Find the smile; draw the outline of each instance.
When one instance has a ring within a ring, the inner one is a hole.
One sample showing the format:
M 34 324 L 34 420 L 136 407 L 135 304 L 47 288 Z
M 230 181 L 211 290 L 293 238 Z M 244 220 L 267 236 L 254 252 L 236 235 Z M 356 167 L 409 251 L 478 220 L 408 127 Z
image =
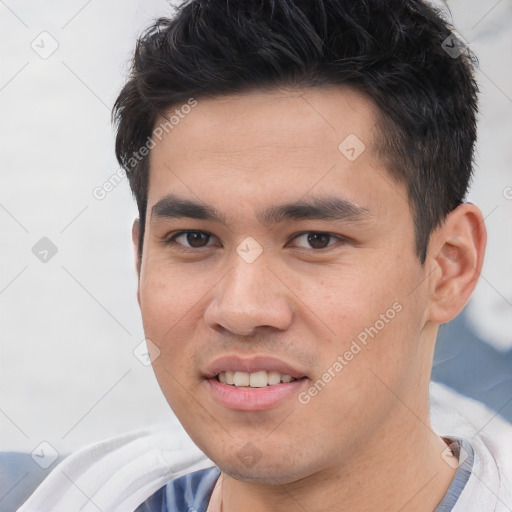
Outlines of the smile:
M 237 387 L 254 388 L 263 388 L 269 386 L 275 386 L 284 383 L 289 383 L 296 380 L 295 378 L 287 374 L 283 374 L 277 371 L 267 371 L 264 370 L 250 373 L 245 371 L 228 371 L 220 372 L 217 376 L 218 381 L 221 383 Z

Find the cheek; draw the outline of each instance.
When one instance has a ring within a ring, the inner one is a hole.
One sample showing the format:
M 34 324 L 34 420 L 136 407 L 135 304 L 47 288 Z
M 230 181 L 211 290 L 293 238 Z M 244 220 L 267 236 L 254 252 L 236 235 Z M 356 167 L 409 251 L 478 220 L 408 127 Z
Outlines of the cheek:
M 324 436 L 326 432 L 337 431 L 341 439 L 363 439 L 372 432 L 379 429 L 385 420 L 401 403 L 395 396 L 406 391 L 418 376 L 419 330 L 410 323 L 408 306 L 395 301 L 389 309 L 382 308 L 384 319 L 380 317 L 381 308 L 375 307 L 376 314 L 359 315 L 356 319 L 349 314 L 341 316 L 336 327 L 336 337 L 323 344 L 321 362 L 310 386 L 300 398 L 300 403 L 305 404 L 302 413 L 305 422 L 315 419 L 311 429 Z M 354 306 L 354 315 L 359 311 Z
M 389 286 L 370 268 L 362 269 L 353 264 L 333 269 L 328 269 L 328 276 L 311 276 L 307 279 L 301 278 L 300 296 L 304 301 L 325 323 L 330 329 L 332 338 L 343 340 L 356 335 L 366 327 L 373 325 L 381 313 L 385 313 L 398 299 L 400 293 L 395 291 L 400 289 L 400 285 L 395 282 L 393 286 Z
M 184 271 L 178 272 L 170 266 L 153 264 L 145 266 L 141 272 L 140 283 L 140 307 L 145 330 L 147 336 L 153 335 L 156 342 L 165 343 L 169 337 L 173 338 L 176 332 L 185 330 L 193 326 L 194 315 L 206 289 L 204 279 L 200 282 L 188 272 Z
M 366 266 L 365 270 L 354 268 L 331 272 L 332 279 L 323 281 L 320 286 L 303 288 L 302 292 L 329 329 L 328 337 L 323 344 L 322 362 L 326 369 L 333 365 L 339 356 L 343 356 L 351 368 L 360 368 L 369 375 L 372 368 L 377 372 L 390 375 L 393 379 L 413 360 L 418 349 L 418 340 L 422 330 L 422 322 L 425 305 L 422 287 L 417 286 L 422 276 L 412 264 L 408 267 L 395 265 L 384 266 L 375 264 Z M 359 385 L 355 377 L 354 386 Z
M 201 300 L 204 296 L 204 287 L 184 273 L 180 275 L 160 267 L 157 272 L 147 271 L 141 275 L 140 286 L 140 304 L 145 336 L 157 346 L 160 352 L 158 357 L 153 361 L 153 368 L 158 381 L 173 410 L 176 404 L 170 402 L 185 400 L 186 388 L 197 384 L 198 379 L 197 370 L 193 363 L 200 348 L 198 344 L 204 337 L 197 332 L 202 326 L 200 319 Z

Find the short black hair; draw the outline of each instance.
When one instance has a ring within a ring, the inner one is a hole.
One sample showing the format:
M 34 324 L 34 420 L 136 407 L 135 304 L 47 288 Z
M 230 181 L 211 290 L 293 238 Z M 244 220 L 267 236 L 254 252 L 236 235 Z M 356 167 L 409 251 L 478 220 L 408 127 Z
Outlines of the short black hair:
M 473 69 L 475 59 L 453 34 L 453 29 L 438 10 L 422 0 L 190 0 L 179 5 L 173 18 L 159 18 L 138 40 L 129 78 L 114 105 L 113 118 L 117 125 L 116 156 L 127 175 L 138 206 L 140 221 L 139 254 L 142 250 L 146 214 L 149 174 L 148 156 L 141 157 L 141 148 L 147 147 L 159 116 L 165 116 L 169 108 L 205 97 L 210 97 L 283 87 L 348 86 L 367 95 L 377 105 L 379 114 L 378 135 L 374 142 L 385 161 L 391 177 L 406 188 L 415 226 L 416 254 L 424 263 L 431 233 L 451 211 L 463 202 L 472 176 L 473 152 L 476 137 L 477 89 Z

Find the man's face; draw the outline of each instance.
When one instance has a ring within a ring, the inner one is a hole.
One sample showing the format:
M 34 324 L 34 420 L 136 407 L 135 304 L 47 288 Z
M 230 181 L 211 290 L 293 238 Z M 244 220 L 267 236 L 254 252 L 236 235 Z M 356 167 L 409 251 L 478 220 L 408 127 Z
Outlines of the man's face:
M 427 322 L 428 299 L 426 273 L 415 253 L 414 228 L 405 189 L 393 181 L 373 146 L 377 120 L 372 102 L 348 88 L 316 88 L 298 92 L 282 91 L 243 94 L 199 101 L 151 151 L 147 218 L 140 274 L 139 299 L 146 336 L 161 350 L 153 364 L 156 377 L 172 409 L 197 445 L 225 472 L 237 478 L 269 483 L 290 482 L 355 460 L 387 435 L 389 443 L 398 442 L 410 423 L 417 420 L 403 402 L 421 409 L 426 393 L 433 339 L 422 332 Z

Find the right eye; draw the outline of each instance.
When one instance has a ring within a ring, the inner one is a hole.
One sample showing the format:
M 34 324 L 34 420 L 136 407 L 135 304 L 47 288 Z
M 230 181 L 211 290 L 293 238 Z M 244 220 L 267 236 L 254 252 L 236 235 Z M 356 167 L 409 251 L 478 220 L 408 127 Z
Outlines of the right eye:
M 198 248 L 205 247 L 211 245 L 216 245 L 213 236 L 209 233 L 202 231 L 180 231 L 171 237 L 168 241 L 168 243 L 176 243 L 183 246 L 187 248 Z

